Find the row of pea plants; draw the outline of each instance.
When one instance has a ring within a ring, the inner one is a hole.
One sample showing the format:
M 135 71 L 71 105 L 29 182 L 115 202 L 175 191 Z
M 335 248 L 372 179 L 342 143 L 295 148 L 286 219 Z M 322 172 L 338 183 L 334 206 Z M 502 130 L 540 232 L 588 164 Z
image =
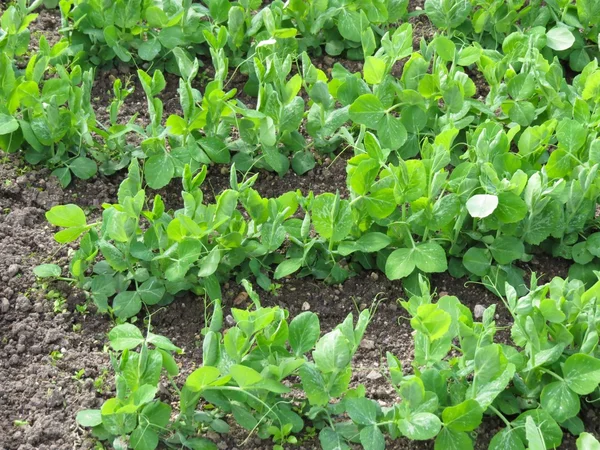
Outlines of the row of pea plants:
M 580 416 L 600 399 L 600 354 L 598 347 L 600 282 L 587 291 L 582 281 L 557 278 L 540 287 L 534 274 L 528 294 L 522 297 L 507 283 L 503 300 L 515 323 L 510 327 L 510 341 L 496 339 L 495 304 L 486 309 L 480 322 L 474 321 L 470 310 L 452 295 L 435 299 L 425 278 L 420 278 L 417 292 L 401 304 L 409 316 L 414 338 L 414 359 L 408 367 L 391 353 L 386 354 L 387 368 L 382 369 L 389 384 L 396 390 L 399 400 L 385 408 L 369 397 L 364 384 L 350 385 L 353 373 L 352 361 L 376 308 L 361 311 L 355 322 L 352 314 L 331 331 L 322 335 L 318 315 L 306 311 L 290 320 L 288 311 L 277 306 L 265 307 L 247 281 L 243 281 L 253 305 L 248 310 L 231 308 L 234 324 L 224 329 L 221 300 L 211 302 L 213 313 L 204 330 L 202 366 L 193 371 L 180 386 L 177 355 L 183 351 L 165 337 L 153 333 L 150 322 L 145 333 L 129 322 L 114 327 L 109 333 L 112 366 L 115 372 L 116 395 L 106 400 L 100 409 L 79 411 L 76 419 L 81 426 L 92 427 L 92 435 L 117 449 L 154 450 L 161 441 L 169 448 L 217 450 L 216 443 L 206 437 L 208 431 L 226 436 L 234 422 L 247 431 L 247 440 L 253 436 L 273 441 L 275 449 L 288 448 L 317 436 L 323 450 L 348 449 L 355 443 L 367 450 L 383 450 L 387 441 L 403 437 L 413 440 L 435 440 L 436 450 L 473 449 L 477 433 L 487 417 L 497 417 L 504 425 L 489 441 L 490 450 L 560 448 L 564 430 L 578 436 L 577 449 L 588 450 L 600 445 L 593 435 L 586 432 Z M 156 397 L 162 376 L 171 383 L 171 393 L 180 401 L 178 411 Z

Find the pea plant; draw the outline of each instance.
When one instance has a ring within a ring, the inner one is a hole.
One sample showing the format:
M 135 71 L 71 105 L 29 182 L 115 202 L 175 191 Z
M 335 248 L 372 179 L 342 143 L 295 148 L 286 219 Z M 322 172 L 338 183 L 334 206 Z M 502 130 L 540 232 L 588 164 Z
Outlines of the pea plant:
M 248 431 L 248 435 L 272 440 L 278 449 L 298 443 L 298 436 L 309 424 L 316 429 L 323 449 L 347 448 L 354 443 L 367 450 L 385 449 L 385 439 L 435 440 L 436 449 L 474 448 L 473 437 L 487 414 L 496 416 L 506 425 L 491 440 L 489 449 L 538 447 L 551 449 L 562 445 L 563 428 L 578 436 L 578 447 L 592 441 L 577 414 L 600 396 L 600 360 L 598 356 L 598 297 L 600 282 L 587 291 L 581 281 L 556 278 L 539 287 L 534 273 L 528 295 L 519 298 L 511 285 L 506 285 L 505 305 L 515 320 L 510 332 L 512 343 L 497 343 L 496 305 L 486 308 L 480 322 L 474 321 L 470 310 L 454 296 L 444 296 L 435 301 L 426 278 L 420 277 L 416 292 L 400 305 L 408 312 L 414 333 L 414 357 L 410 371 L 391 352 L 386 354 L 389 378 L 401 401 L 387 408 L 368 398 L 363 385 L 350 389 L 351 363 L 374 311 L 363 310 L 354 324 L 352 313 L 333 330 L 321 336 L 318 315 L 305 311 L 288 322 L 289 312 L 277 306 L 263 307 L 257 294 L 246 280 L 242 281 L 253 304 L 246 310 L 231 308 L 235 324 L 223 332 L 223 308 L 219 299 L 212 300 L 213 312 L 203 331 L 203 365 L 188 376 L 182 388 L 173 385 L 180 402 L 180 413 L 170 422 L 171 408 L 155 399 L 161 368 L 172 383 L 178 372 L 172 353 L 181 351 L 168 340 L 149 331 L 146 337 L 132 324 L 117 325 L 109 334 L 111 346 L 121 356 L 112 358 L 117 377 L 117 398 L 107 400 L 101 410 L 83 410 L 77 415 L 80 425 L 92 427 L 96 437 L 136 449 L 155 449 L 160 439 L 168 446 L 193 449 L 217 447 L 201 433 L 211 430 L 227 434 L 230 426 L 224 419 L 229 418 Z M 142 345 L 140 354 L 132 351 Z
M 531 32 L 538 34 L 541 38 L 539 45 L 549 62 L 556 55 L 567 62 L 572 70 L 579 72 L 591 61 L 598 56 L 598 24 L 594 19 L 600 12 L 596 1 L 590 0 L 579 0 L 572 2 L 535 2 L 487 0 L 427 0 L 423 11 L 436 27 L 458 37 L 478 42 L 486 48 L 493 49 L 506 45 L 514 36 L 514 32 L 527 34 Z
M 124 323 L 113 328 L 108 334 L 111 350 L 111 363 L 115 374 L 116 396 L 105 401 L 100 410 L 83 410 L 78 413 L 76 419 L 79 425 L 92 428 L 92 434 L 99 440 L 109 442 L 115 449 L 154 450 L 158 445 L 160 436 L 167 430 L 171 419 L 172 407 L 156 398 L 162 373 L 171 379 L 179 374 L 179 369 L 172 354 L 182 353 L 181 349 L 175 346 L 168 338 L 155 334 L 148 330 L 145 337 L 135 325 Z

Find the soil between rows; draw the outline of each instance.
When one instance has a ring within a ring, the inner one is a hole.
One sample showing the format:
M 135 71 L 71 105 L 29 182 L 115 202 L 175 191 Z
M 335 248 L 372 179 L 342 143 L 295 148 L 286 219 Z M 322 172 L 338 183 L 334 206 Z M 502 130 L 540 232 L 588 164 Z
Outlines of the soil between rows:
M 86 303 L 85 294 L 65 283 L 39 284 L 32 273 L 33 266 L 52 261 L 66 268 L 73 246 L 61 246 L 52 239 L 53 229 L 45 221 L 44 212 L 56 204 L 74 203 L 84 208 L 91 218 L 99 217 L 102 203 L 113 203 L 123 173 L 109 178 L 98 176 L 86 182 L 77 180 L 64 191 L 46 170 L 31 170 L 21 164 L 18 155 L 2 159 L 0 169 L 0 450 L 52 450 L 93 448 L 94 442 L 89 433 L 75 425 L 75 414 L 81 409 L 98 408 L 114 391 L 108 354 L 105 350 L 106 334 L 112 325 L 108 317 L 96 315 L 91 304 L 86 315 L 75 308 Z M 400 283 L 387 280 L 382 274 L 365 272 L 339 286 L 332 286 L 310 279 L 285 279 L 276 294 L 260 292 L 263 305 L 279 305 L 290 310 L 291 318 L 307 308 L 319 315 L 323 332 L 329 331 L 350 313 L 372 305 L 376 298 L 381 302 L 354 361 L 353 383 L 365 383 L 369 395 L 386 406 L 398 399 L 383 375 L 385 351 L 393 352 L 408 368 L 412 357 L 411 328 L 396 300 L 404 295 Z M 153 314 L 152 322 L 156 332 L 167 336 L 186 351 L 178 358 L 183 373 L 177 380 L 182 385 L 186 375 L 202 363 L 200 331 L 204 324 L 203 299 L 187 295 Z M 282 178 L 266 172 L 261 174 L 255 187 L 263 196 L 275 196 L 294 189 L 319 193 L 345 189 L 345 159 L 351 155 L 343 155 L 333 160 L 324 159 L 313 171 L 301 177 L 291 173 Z M 469 308 L 497 303 L 497 299 L 483 287 L 443 275 L 433 277 L 432 286 L 439 294 L 457 295 Z M 136 79 L 125 67 L 97 76 L 93 102 L 99 119 L 104 121 L 113 77 Z M 270 444 L 235 428 L 231 436 L 215 439 L 220 449 L 271 449 Z M 55 42 L 60 21 L 55 12 L 42 10 L 34 28 L 32 48 L 41 32 Z M 215 165 L 210 170 L 204 187 L 208 198 L 228 186 L 228 171 Z M 567 276 L 564 263 L 542 258 L 533 262 L 529 269 L 548 274 L 542 281 L 549 281 L 553 275 Z M 148 120 L 144 115 L 146 101 L 138 84 L 135 93 L 126 100 L 125 117 L 138 113 L 141 124 Z M 176 80 L 168 77 L 168 87 L 162 95 L 166 115 L 178 112 Z M 494 420 L 486 420 L 477 437 L 477 448 L 484 449 L 501 424 Z M 416 442 L 403 439 L 388 444 L 388 449 L 410 449 L 433 448 L 432 442 Z M 231 282 L 224 290 L 226 315 L 243 288 Z M 179 186 L 175 183 L 162 192 L 170 209 L 179 208 Z M 433 34 L 431 27 L 422 16 L 412 19 L 418 37 Z M 589 410 L 584 417 L 587 430 L 600 436 L 598 417 Z M 506 311 L 499 303 L 497 321 L 500 326 L 511 323 Z M 295 448 L 320 449 L 317 440 L 307 440 Z M 169 388 L 165 382 L 160 391 L 164 401 L 174 401 Z M 574 439 L 566 435 L 561 449 L 575 448 Z M 56 297 L 65 299 L 58 313 L 53 310 Z M 325 57 L 317 64 L 325 70 L 333 59 Z

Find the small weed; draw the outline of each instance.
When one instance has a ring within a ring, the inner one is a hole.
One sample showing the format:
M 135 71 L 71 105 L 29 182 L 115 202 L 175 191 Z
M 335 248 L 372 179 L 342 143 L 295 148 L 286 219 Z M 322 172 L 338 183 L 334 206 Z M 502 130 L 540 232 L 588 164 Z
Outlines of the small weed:
M 55 350 L 50 353 L 50 356 L 52 365 L 55 365 L 56 363 L 57 362 L 63 358 L 64 356 L 60 351 L 56 350 Z

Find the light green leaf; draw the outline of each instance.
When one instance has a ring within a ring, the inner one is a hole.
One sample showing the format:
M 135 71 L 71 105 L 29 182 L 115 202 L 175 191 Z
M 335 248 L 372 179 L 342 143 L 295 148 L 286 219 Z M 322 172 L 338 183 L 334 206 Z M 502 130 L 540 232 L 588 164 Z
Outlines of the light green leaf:
M 236 382 L 240 387 L 246 387 L 254 385 L 262 381 L 263 379 L 262 375 L 255 370 L 249 367 L 237 364 L 236 365 L 232 365 L 229 369 L 230 374 Z
M 199 392 L 216 381 L 220 376 L 220 372 L 218 368 L 210 366 L 205 366 L 197 369 L 189 375 L 185 382 L 185 386 L 191 390 L 195 392 Z
M 61 275 L 62 271 L 61 267 L 55 264 L 42 264 L 34 267 L 33 272 L 37 277 L 41 278 L 58 277 Z
M 111 347 L 117 351 L 122 351 L 126 349 L 133 350 L 144 342 L 144 338 L 138 327 L 132 324 L 126 323 L 114 327 L 109 333 L 108 335 Z
M 47 220 L 53 225 L 61 227 L 81 227 L 86 225 L 86 218 L 82 209 L 76 205 L 72 204 L 68 204 L 66 205 L 61 205 L 51 208 L 45 215 Z
M 576 442 L 577 448 L 579 450 L 600 450 L 600 443 L 592 434 L 585 432 L 581 433 Z
M 479 194 L 475 195 L 468 200 L 466 204 L 467 209 L 471 217 L 478 218 L 484 218 L 492 214 L 496 209 L 498 205 L 498 197 L 494 195 L 486 194 Z
M 300 356 L 309 351 L 313 348 L 319 337 L 320 333 L 320 324 L 318 316 L 312 312 L 306 311 L 295 317 L 291 322 L 289 326 L 289 343 L 296 356 Z
M 547 31 L 546 36 L 547 38 L 546 45 L 550 48 L 557 51 L 563 51 L 568 49 L 572 47 L 575 42 L 575 38 L 571 31 L 567 28 L 563 26 L 557 26 Z
M 375 84 L 380 84 L 383 80 L 385 76 L 385 72 L 386 66 L 385 61 L 377 57 L 372 56 L 368 56 L 365 60 L 364 69 L 364 78 L 366 82 L 372 85 Z
M 329 373 L 343 369 L 350 363 L 351 357 L 351 350 L 347 340 L 338 328 L 324 335 L 317 343 L 313 354 L 313 358 L 319 370 L 325 373 Z
M 102 418 L 100 410 L 83 410 L 78 412 L 76 417 L 76 421 L 80 426 L 87 427 L 94 427 L 102 423 Z

